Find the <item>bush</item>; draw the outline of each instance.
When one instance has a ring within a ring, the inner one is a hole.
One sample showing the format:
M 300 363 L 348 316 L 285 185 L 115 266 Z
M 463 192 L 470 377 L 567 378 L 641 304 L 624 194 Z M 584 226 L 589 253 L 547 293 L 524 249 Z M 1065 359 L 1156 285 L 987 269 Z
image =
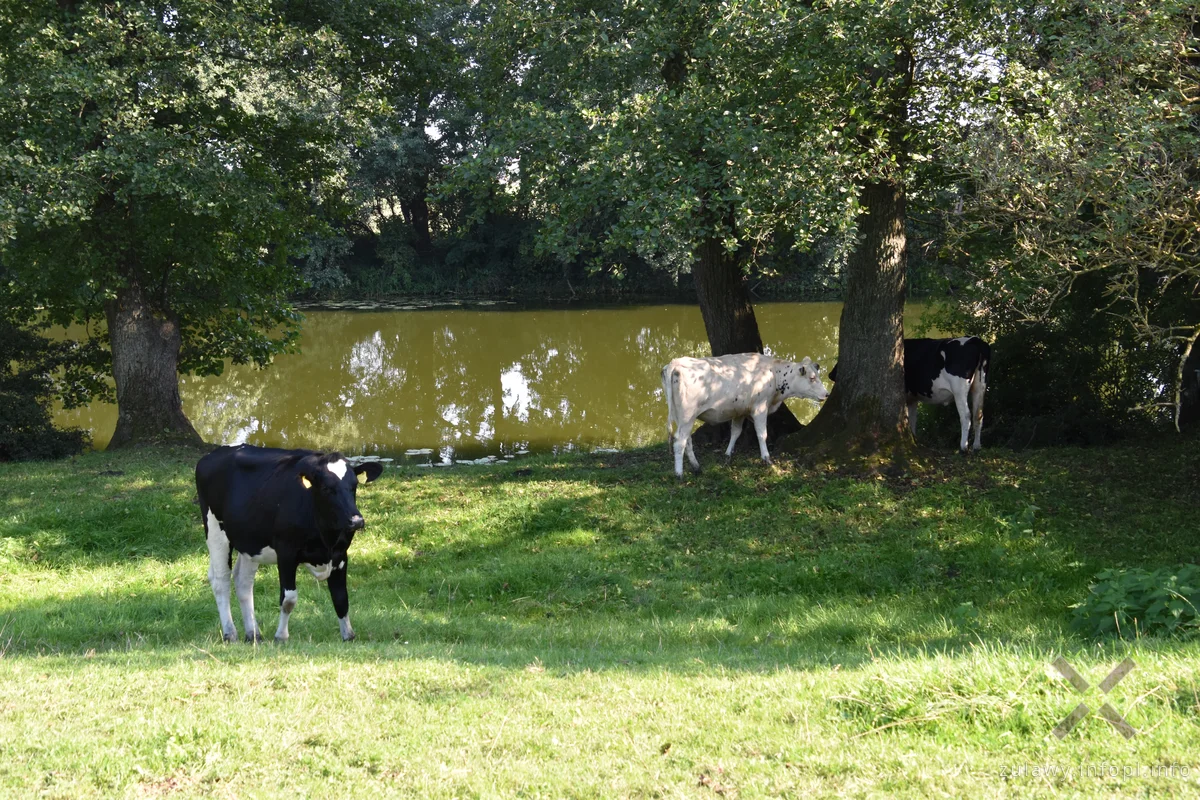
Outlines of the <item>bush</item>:
M 1106 310 L 1105 285 L 1087 275 L 1075 282 L 1072 292 L 1058 302 L 1053 319 L 1013 321 L 1014 311 L 1002 307 L 975 315 L 966 304 L 938 306 L 922 320 L 922 326 L 954 335 L 981 335 L 991 343 L 992 353 L 984 415 L 986 445 L 1019 448 L 1034 446 L 1101 445 L 1173 429 L 1172 386 L 1179 353 L 1168 347 L 1139 339 L 1124 321 Z M 958 429 L 954 405 L 935 413 L 939 425 Z
M 50 410 L 51 404 L 56 397 L 65 399 L 68 403 L 84 401 L 95 393 L 96 388 L 77 368 L 96 357 L 94 349 L 71 342 L 53 342 L 11 321 L 0 318 L 0 400 L 0 461 L 61 458 L 81 452 L 89 443 L 87 433 L 79 429 L 63 430 L 53 427 Z
M 1072 628 L 1092 636 L 1116 635 L 1123 637 L 1150 635 L 1194 634 L 1200 631 L 1200 620 L 1197 615 L 1196 602 L 1200 602 L 1200 566 L 1193 564 L 1172 568 L 1165 568 L 1150 572 L 1143 569 L 1105 570 L 1097 575 L 1087 598 L 1073 607 Z

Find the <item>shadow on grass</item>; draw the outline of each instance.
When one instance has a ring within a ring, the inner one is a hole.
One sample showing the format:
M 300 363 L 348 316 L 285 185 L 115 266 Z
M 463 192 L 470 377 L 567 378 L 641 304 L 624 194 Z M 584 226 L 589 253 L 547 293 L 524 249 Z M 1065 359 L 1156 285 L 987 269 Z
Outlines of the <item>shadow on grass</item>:
M 1149 479 L 1103 471 L 1093 453 L 1070 451 L 1036 461 L 1000 453 L 968 461 L 953 457 L 918 484 L 869 482 L 777 470 L 739 461 L 678 483 L 658 447 L 647 451 L 555 461 L 547 457 L 519 467 L 428 474 L 396 472 L 359 498 L 370 527 L 351 552 L 351 612 L 360 641 L 343 645 L 324 587 L 305 579 L 287 647 L 220 646 L 201 533 L 183 483 L 164 489 L 165 534 L 155 511 L 142 508 L 124 530 L 132 542 L 101 538 L 94 552 L 63 547 L 47 575 L 67 580 L 70 571 L 120 563 L 131 545 L 157 563 L 176 561 L 189 575 L 179 586 L 136 576 L 144 560 L 129 560 L 128 579 L 120 585 L 35 597 L 9 597 L 0 607 L 8 658 L 29 654 L 181 648 L 226 659 L 269 653 L 307 653 L 347 661 L 426 657 L 508 666 L 537 664 L 564 669 L 642 668 L 699 671 L 715 665 L 754 671 L 861 663 L 881 654 L 965 649 L 983 641 L 1000 646 L 1059 648 L 1074 641 L 1063 634 L 1069 604 L 1082 598 L 1090 575 L 1114 563 L 1162 564 L 1188 557 L 1189 547 L 1177 534 L 1191 506 L 1161 492 L 1156 503 L 1134 504 Z M 277 620 L 275 570 L 263 569 L 257 584 L 258 622 L 269 633 Z M 1169 458 L 1154 481 L 1171 480 Z
M 0 479 L 0 557 L 48 569 L 83 569 L 126 564 L 134 559 L 147 558 L 170 561 L 186 557 L 204 545 L 204 536 L 193 485 L 194 452 L 185 449 L 179 454 L 154 449 L 137 455 L 132 468 L 130 454 L 91 453 L 87 467 L 78 467 L 75 462 L 42 462 L 22 465 L 24 469 L 10 468 Z

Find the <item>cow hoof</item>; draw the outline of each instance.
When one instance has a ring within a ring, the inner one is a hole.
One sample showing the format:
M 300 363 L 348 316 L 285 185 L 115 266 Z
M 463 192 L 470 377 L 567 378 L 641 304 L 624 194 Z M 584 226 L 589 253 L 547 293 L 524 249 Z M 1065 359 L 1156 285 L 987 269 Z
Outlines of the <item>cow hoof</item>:
M 352 641 L 356 639 L 356 634 L 352 632 L 347 636 L 343 636 L 343 641 L 347 642 Z
M 290 637 L 283 637 L 275 636 L 274 640 L 276 644 L 283 645 L 287 643 Z
M 266 639 L 261 633 L 257 632 L 251 634 L 246 634 L 244 640 L 246 643 L 250 643 L 257 644 L 262 642 Z
M 227 643 L 236 642 L 237 638 L 236 634 L 223 634 L 223 641 Z

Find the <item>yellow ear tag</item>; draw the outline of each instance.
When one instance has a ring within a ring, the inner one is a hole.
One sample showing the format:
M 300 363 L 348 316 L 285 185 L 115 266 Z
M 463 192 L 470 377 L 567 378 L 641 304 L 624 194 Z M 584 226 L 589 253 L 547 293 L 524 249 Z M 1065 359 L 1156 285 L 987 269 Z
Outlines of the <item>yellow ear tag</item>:
M 305 489 L 311 489 L 313 485 L 309 479 L 305 476 L 301 476 L 301 482 Z
M 357 473 L 356 477 L 359 484 L 365 484 L 368 480 L 367 476 L 365 472 L 361 473 Z

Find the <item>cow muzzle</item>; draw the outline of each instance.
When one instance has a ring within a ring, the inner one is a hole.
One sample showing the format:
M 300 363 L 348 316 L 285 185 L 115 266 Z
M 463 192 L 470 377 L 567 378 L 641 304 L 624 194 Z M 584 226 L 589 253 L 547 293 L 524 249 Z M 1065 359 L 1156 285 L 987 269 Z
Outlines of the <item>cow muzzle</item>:
M 361 530 L 365 528 L 365 520 L 361 515 L 355 514 L 350 519 L 349 530 L 352 532 Z

